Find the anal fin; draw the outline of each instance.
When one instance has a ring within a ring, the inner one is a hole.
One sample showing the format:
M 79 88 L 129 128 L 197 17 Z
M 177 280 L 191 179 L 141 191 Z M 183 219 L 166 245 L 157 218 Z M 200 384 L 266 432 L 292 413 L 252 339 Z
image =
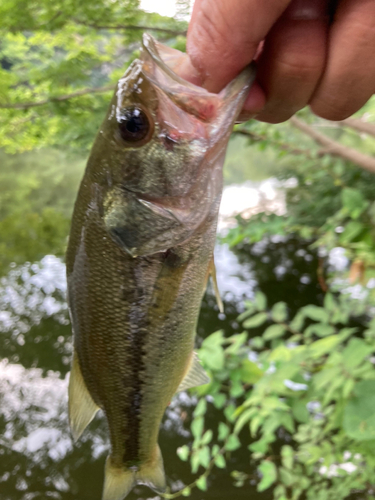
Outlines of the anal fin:
M 197 354 L 193 352 L 190 365 L 188 370 L 184 378 L 178 387 L 177 392 L 183 391 L 190 388 L 206 384 L 210 382 L 210 378 L 209 377 L 200 363 Z
M 74 351 L 69 383 L 69 388 L 68 392 L 69 396 L 69 422 L 74 441 L 77 441 L 87 426 L 95 416 L 99 408 L 95 403 L 89 393 L 83 378 L 79 364 L 77 353 Z

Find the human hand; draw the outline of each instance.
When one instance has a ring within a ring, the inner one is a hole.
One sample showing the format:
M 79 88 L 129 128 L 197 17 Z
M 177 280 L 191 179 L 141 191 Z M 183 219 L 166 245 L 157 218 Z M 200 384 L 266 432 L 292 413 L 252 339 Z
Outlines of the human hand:
M 258 120 L 274 123 L 285 121 L 304 106 L 309 105 L 314 113 L 326 119 L 339 120 L 346 118 L 363 106 L 375 91 L 375 0 L 195 0 L 187 41 L 187 49 L 193 66 L 186 70 L 188 79 L 214 92 L 219 91 L 256 57 L 258 69 L 257 80 L 250 92 L 241 115 L 244 120 L 255 115 Z

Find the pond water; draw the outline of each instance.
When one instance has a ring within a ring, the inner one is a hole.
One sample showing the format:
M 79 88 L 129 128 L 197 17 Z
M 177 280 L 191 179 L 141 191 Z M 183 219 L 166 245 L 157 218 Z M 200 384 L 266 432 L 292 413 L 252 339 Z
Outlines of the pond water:
M 70 436 L 67 417 L 67 385 L 71 351 L 71 334 L 65 297 L 65 266 L 61 260 L 53 256 L 47 256 L 37 264 L 13 268 L 9 274 L 1 280 L 0 295 L 0 500 L 39 500 L 45 499 L 68 500 L 100 500 L 102 490 L 105 460 L 109 448 L 107 428 L 100 414 L 90 425 L 78 443 L 74 445 Z M 216 253 L 218 279 L 225 305 L 225 315 L 219 314 L 213 295 L 209 289 L 203 301 L 197 332 L 199 344 L 204 337 L 218 329 L 223 329 L 229 334 L 241 331 L 236 318 L 243 309 L 243 298 L 253 298 L 254 291 L 259 289 L 267 295 L 270 305 L 280 300 L 286 301 L 292 311 L 308 303 L 321 303 L 322 295 L 317 279 L 318 257 L 297 240 L 280 241 L 276 239 L 243 249 L 235 254 L 225 246 L 217 246 Z M 176 448 L 191 441 L 189 430 L 195 400 L 190 394 L 182 393 L 176 396 L 167 410 L 163 421 L 159 439 L 169 486 L 174 491 L 193 480 L 189 465 L 177 457 Z M 231 470 L 251 470 L 248 451 L 246 445 L 231 455 L 226 470 L 214 469 L 209 479 L 209 487 L 207 493 L 194 489 L 191 496 L 192 500 L 209 499 L 226 499 L 232 495 L 236 498 L 272 499 L 271 492 L 257 493 L 255 485 L 248 482 L 243 488 L 234 488 L 230 474 Z M 158 498 L 149 488 L 139 486 L 128 496 L 129 500 Z M 213 423 L 222 418 L 219 412 L 211 410 L 207 419 Z

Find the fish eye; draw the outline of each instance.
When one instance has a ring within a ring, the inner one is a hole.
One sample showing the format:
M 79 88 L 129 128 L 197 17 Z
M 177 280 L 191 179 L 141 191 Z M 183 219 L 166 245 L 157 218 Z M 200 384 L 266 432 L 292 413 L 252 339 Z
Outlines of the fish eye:
M 151 127 L 150 121 L 147 115 L 141 108 L 134 106 L 122 109 L 120 120 L 118 122 L 119 131 L 121 136 L 124 141 L 132 143 L 136 143 L 142 141 L 146 138 L 150 131 Z

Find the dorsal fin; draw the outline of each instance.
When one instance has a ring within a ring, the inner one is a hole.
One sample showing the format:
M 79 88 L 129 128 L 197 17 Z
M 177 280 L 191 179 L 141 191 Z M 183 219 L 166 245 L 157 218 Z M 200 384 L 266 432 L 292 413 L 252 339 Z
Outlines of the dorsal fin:
M 178 387 L 177 392 L 183 391 L 190 388 L 206 384 L 210 382 L 210 378 L 209 377 L 200 363 L 197 354 L 193 352 L 189 368 L 184 378 Z

